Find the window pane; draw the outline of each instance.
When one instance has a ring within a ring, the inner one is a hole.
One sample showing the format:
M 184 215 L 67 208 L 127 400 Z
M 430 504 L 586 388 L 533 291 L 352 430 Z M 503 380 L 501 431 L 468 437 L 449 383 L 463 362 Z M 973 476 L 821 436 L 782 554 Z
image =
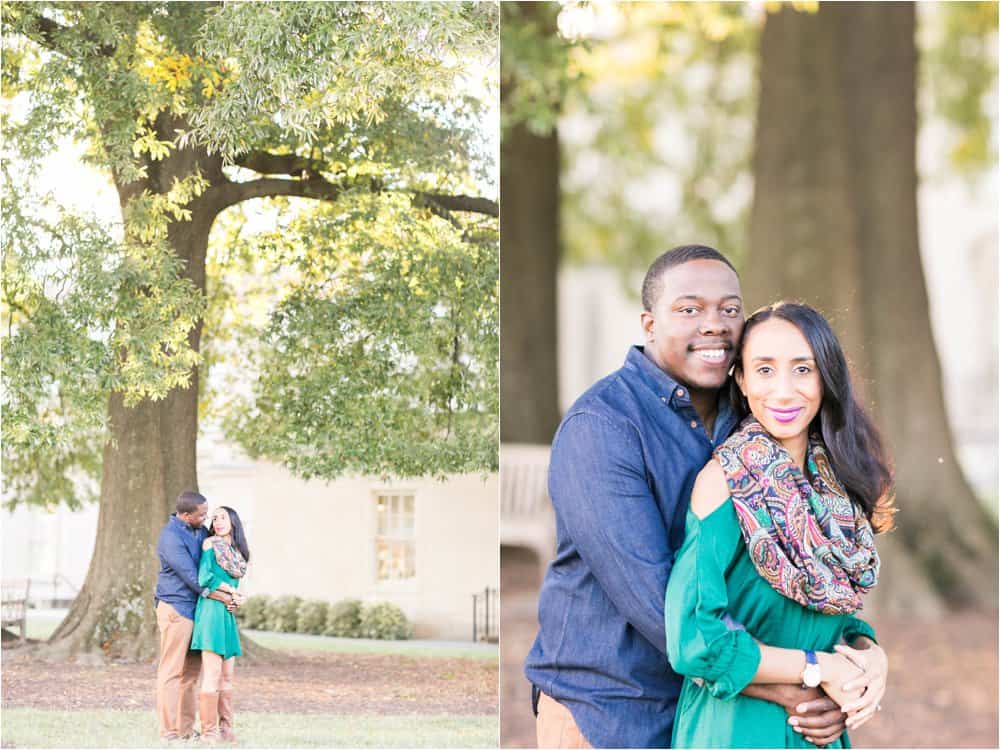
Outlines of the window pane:
M 388 528 L 387 523 L 387 507 L 386 498 L 380 495 L 377 499 L 377 534 L 382 535 L 386 533 Z
M 376 572 L 377 580 L 403 580 L 415 578 L 415 503 L 413 495 L 387 494 L 376 495 L 376 532 L 375 536 Z

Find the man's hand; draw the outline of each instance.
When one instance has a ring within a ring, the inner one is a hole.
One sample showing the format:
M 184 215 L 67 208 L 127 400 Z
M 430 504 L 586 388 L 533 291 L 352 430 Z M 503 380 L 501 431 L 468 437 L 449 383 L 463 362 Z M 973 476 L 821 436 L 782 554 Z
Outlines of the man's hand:
M 836 740 L 844 731 L 846 718 L 838 704 L 817 688 L 804 688 L 796 685 L 780 684 L 772 685 L 749 685 L 741 692 L 745 695 L 781 705 L 789 715 L 788 723 L 808 741 L 820 747 L 826 746 Z
M 209 594 L 208 598 L 222 602 L 230 612 L 235 612 L 239 605 L 233 596 L 217 589 Z

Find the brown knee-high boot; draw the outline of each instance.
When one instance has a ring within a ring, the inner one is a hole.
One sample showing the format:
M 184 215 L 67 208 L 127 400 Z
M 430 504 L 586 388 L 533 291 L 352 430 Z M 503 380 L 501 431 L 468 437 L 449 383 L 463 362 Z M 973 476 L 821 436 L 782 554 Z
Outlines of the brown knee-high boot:
M 229 689 L 219 691 L 218 711 L 220 736 L 223 741 L 230 742 L 236 742 L 236 737 L 234 733 L 233 691 Z
M 199 696 L 199 710 L 201 725 L 201 742 L 215 745 L 219 739 L 219 691 L 201 692 Z

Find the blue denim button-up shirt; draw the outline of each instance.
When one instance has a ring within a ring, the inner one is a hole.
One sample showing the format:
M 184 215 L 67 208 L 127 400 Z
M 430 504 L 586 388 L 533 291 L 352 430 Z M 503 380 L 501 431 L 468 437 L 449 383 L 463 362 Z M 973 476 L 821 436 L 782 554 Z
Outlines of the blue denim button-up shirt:
M 622 368 L 596 383 L 573 404 L 556 433 L 551 452 L 549 487 L 557 521 L 557 551 L 543 581 L 539 604 L 539 633 L 524 665 L 526 676 L 536 687 L 568 708 L 588 741 L 596 747 L 668 747 L 682 678 L 672 671 L 665 654 L 664 595 L 675 554 L 684 540 L 686 514 L 695 477 L 735 426 L 735 416 L 722 396 L 711 439 L 691 403 L 687 391 L 645 356 L 641 347 L 632 347 Z
M 174 607 L 180 615 L 193 620 L 197 600 L 200 595 L 207 595 L 207 591 L 198 585 L 198 569 L 200 560 L 202 543 L 209 535 L 208 530 L 202 526 L 195 530 L 173 513 L 158 537 L 157 552 L 161 564 L 154 596 L 154 603 L 162 600 Z

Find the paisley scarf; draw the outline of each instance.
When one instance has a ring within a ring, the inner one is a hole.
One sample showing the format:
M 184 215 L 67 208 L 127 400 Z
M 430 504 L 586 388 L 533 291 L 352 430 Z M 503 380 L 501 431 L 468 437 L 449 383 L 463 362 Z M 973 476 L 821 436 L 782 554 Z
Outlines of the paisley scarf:
M 819 437 L 810 435 L 805 463 L 812 479 L 806 477 L 783 446 L 770 435 L 752 415 L 747 417 L 734 434 L 714 452 L 723 469 L 748 551 L 757 571 L 776 591 L 806 607 L 828 614 L 851 614 L 862 607 L 861 596 L 876 584 L 880 564 L 870 523 L 863 512 L 852 502 L 832 471 L 827 453 Z
M 233 578 L 241 578 L 246 574 L 247 563 L 240 551 L 226 539 L 222 537 L 212 536 L 211 540 L 217 563 Z

